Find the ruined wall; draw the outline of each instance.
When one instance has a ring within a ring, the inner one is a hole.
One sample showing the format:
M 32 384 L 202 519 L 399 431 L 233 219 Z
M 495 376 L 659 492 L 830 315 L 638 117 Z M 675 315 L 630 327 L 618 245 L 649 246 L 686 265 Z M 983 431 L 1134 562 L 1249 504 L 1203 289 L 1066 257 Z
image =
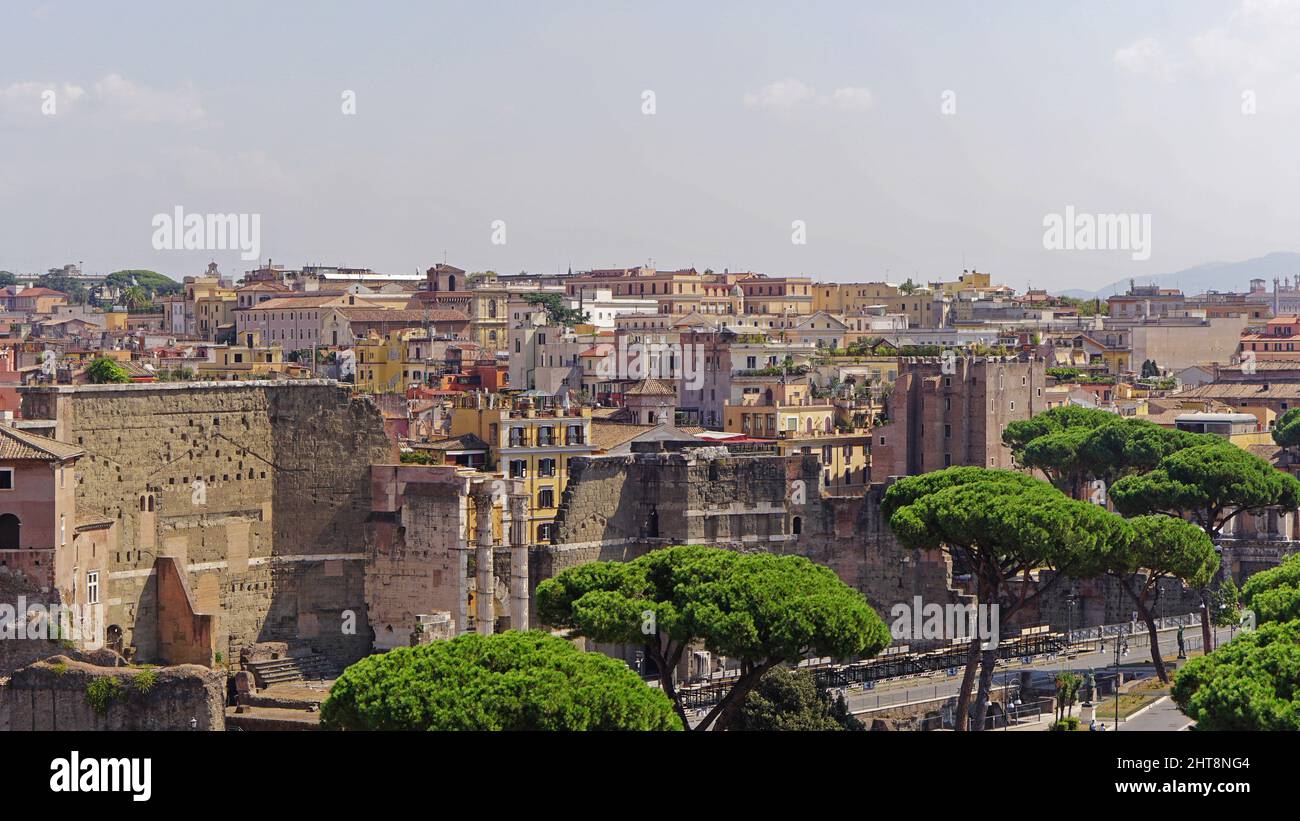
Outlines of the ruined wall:
M 194 665 L 149 669 L 99 667 L 60 655 L 17 670 L 9 681 L 0 686 L 0 731 L 190 730 L 193 718 L 196 730 L 224 730 L 225 673 Z M 103 713 L 94 709 L 87 690 L 96 679 L 115 679 L 114 696 L 105 700 Z
M 502 630 L 511 627 L 510 600 L 511 556 L 504 519 L 504 494 L 523 492 L 523 483 L 454 466 L 388 465 L 372 465 L 372 512 L 367 527 L 367 560 L 365 564 L 365 596 L 376 649 L 385 650 L 427 640 L 431 629 L 436 633 L 458 634 L 475 629 L 477 597 L 477 492 L 497 493 L 491 513 L 491 531 L 495 546 L 491 553 L 495 628 Z M 447 625 L 430 627 L 442 623 L 439 613 L 447 615 Z
M 393 459 L 380 414 L 367 400 L 349 400 L 346 389 L 324 379 L 289 382 L 204 382 L 23 388 L 24 417 L 57 420 L 55 437 L 88 451 L 78 464 L 78 515 L 101 515 L 119 522 L 119 547 L 110 558 L 107 623 L 122 629 L 124 649 L 134 647 L 136 660 L 163 660 L 159 643 L 155 557 L 170 556 L 181 566 L 197 612 L 221 614 L 216 645 L 226 659 L 236 658 L 239 647 L 258 641 L 283 640 L 330 654 L 342 664 L 368 653 L 370 642 L 364 602 L 364 523 L 369 513 L 369 464 Z M 342 632 L 343 612 L 351 610 L 357 622 L 354 635 Z
M 533 585 L 570 567 L 596 560 L 631 560 L 654 548 L 682 544 L 707 544 L 735 549 L 799 554 L 833 569 L 845 583 L 862 592 L 884 618 L 894 604 L 921 594 L 927 602 L 955 602 L 948 559 L 941 551 L 912 551 L 901 548 L 880 513 L 881 487 L 862 497 L 824 497 L 819 488 L 820 467 L 815 456 L 727 455 L 723 449 L 698 449 L 684 453 L 641 453 L 620 457 L 588 457 L 571 459 L 571 475 L 557 520 L 557 543 L 534 548 L 530 577 Z

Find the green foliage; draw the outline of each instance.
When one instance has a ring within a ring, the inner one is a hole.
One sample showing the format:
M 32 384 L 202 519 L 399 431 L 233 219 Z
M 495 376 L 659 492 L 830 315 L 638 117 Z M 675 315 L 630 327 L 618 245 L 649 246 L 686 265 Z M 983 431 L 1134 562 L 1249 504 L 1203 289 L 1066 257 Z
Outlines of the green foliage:
M 1213 609 L 1211 622 L 1218 627 L 1235 627 L 1241 623 L 1241 615 L 1240 592 L 1234 580 L 1228 575 L 1213 594 L 1211 605 Z M 1300 617 L 1299 613 L 1288 618 Z
M 572 568 L 540 584 L 537 589 L 538 612 L 543 621 L 602 642 L 643 644 L 645 613 L 651 613 L 657 630 L 676 640 L 699 640 L 712 652 L 740 661 L 793 660 L 808 656 L 844 658 L 877 652 L 890 643 L 889 629 L 861 595 L 844 584 L 831 569 L 795 555 L 744 554 L 719 548 L 684 546 L 656 550 L 631 562 L 595 562 Z
M 1073 716 L 1069 716 L 1058 720 L 1050 726 L 1050 731 L 1067 732 L 1072 732 L 1077 731 L 1080 723 L 1079 717 Z
M 1160 460 L 1156 469 L 1144 474 L 1125 477 L 1111 487 L 1110 496 L 1117 510 L 1126 515 L 1154 512 L 1161 512 L 1173 515 L 1188 514 L 1209 533 L 1217 534 L 1225 523 L 1242 512 L 1277 505 L 1294 509 L 1300 502 L 1300 483 L 1293 477 L 1276 469 L 1269 463 L 1223 440 L 1214 443 L 1195 446 L 1176 451 Z
M 947 545 L 965 553 L 969 563 L 991 584 L 1026 570 L 1046 566 L 1074 574 L 1086 575 L 1100 571 L 1108 555 L 1131 538 L 1131 530 L 1124 521 L 1096 505 L 1071 499 L 1046 483 L 1020 473 L 972 467 L 956 467 L 901 479 L 887 489 L 882 507 L 892 530 L 906 548 L 935 549 Z
M 116 676 L 105 676 L 93 677 L 86 685 L 86 697 L 89 704 L 96 713 L 102 715 L 106 714 L 112 703 L 123 696 L 123 689 L 120 681 Z
M 899 286 L 898 289 L 901 294 L 907 295 L 911 295 L 918 287 L 911 277 L 907 277 L 909 278 Z
M 38 278 L 34 284 L 39 287 L 43 287 L 62 292 L 67 296 L 69 304 L 76 305 L 81 305 L 86 303 L 88 295 L 88 290 L 83 282 L 62 274 L 47 274 Z
M 548 324 L 569 327 L 590 322 L 589 316 L 586 312 L 567 307 L 563 295 L 558 293 L 533 293 L 524 295 L 524 301 L 528 304 L 543 307 L 546 312 Z
M 730 728 L 734 730 L 765 731 L 820 731 L 865 730 L 864 725 L 849 712 L 841 696 L 835 699 L 817 685 L 813 671 L 777 667 L 767 672 L 746 698 Z
M 626 664 L 601 654 L 583 652 L 568 641 L 539 631 L 509 632 L 486 636 L 471 634 L 371 656 L 349 666 L 335 684 L 321 709 L 321 726 L 326 729 L 359 730 L 680 730 L 680 723 L 666 695 L 647 685 Z
M 1054 682 L 1057 702 L 1057 715 L 1058 723 L 1069 715 L 1077 699 L 1078 692 L 1083 682 L 1082 677 L 1070 671 L 1062 671 L 1056 675 Z
M 434 455 L 427 451 L 420 450 L 420 451 L 401 452 L 399 456 L 401 464 L 417 464 L 421 465 L 442 464 Z
M 797 555 L 749 554 L 703 546 L 681 546 L 657 550 L 629 562 L 595 562 L 568 569 L 538 585 L 535 596 L 541 621 L 600 642 L 643 645 L 660 671 L 664 691 L 677 700 L 671 673 L 687 648 L 700 643 L 714 653 L 741 662 L 742 674 L 719 705 L 698 728 L 724 728 L 746 694 L 766 671 L 778 664 L 809 656 L 843 658 L 873 655 L 890 643 L 889 629 L 861 595 L 844 584 L 833 571 Z
M 105 277 L 106 283 L 119 288 L 129 288 L 133 286 L 141 288 L 144 293 L 151 297 L 179 293 L 182 289 L 182 284 L 164 275 L 151 270 L 137 269 L 125 269 L 111 273 Z
M 1133 538 L 1122 549 L 1112 551 L 1108 563 L 1108 570 L 1120 576 L 1128 576 L 1145 569 L 1150 577 L 1149 584 L 1154 584 L 1159 576 L 1176 577 L 1189 587 L 1199 589 L 1209 584 L 1218 568 L 1219 558 L 1212 541 L 1203 529 L 1183 519 L 1161 515 L 1146 515 L 1127 520 L 1133 532 Z
M 1165 428 L 1142 419 L 1119 417 L 1108 412 L 1085 408 L 1065 406 L 1008 424 L 1003 434 L 1003 441 L 1012 451 L 1019 464 L 1040 470 L 1060 489 L 1078 494 L 1083 482 L 1089 479 L 1099 479 L 1111 484 L 1125 475 L 1153 470 L 1163 458 L 1181 449 L 1205 443 L 1222 443 L 1218 438 Z
M 96 384 L 119 383 L 127 383 L 131 381 L 128 371 L 112 358 L 106 357 L 97 357 L 85 368 L 85 374 L 90 381 Z
M 1171 695 L 1182 710 L 1197 722 L 1197 729 L 1211 731 L 1234 730 L 1300 730 L 1300 620 L 1264 623 L 1257 630 L 1239 634 L 1234 640 L 1207 655 L 1193 659 L 1176 675 Z
M 1300 444 L 1300 408 L 1292 408 L 1284 413 L 1277 421 L 1272 432 L 1272 438 L 1277 445 L 1284 448 L 1290 448 Z
M 142 693 L 148 693 L 157 685 L 157 674 L 155 670 L 151 669 L 143 669 L 131 679 L 131 684 L 136 691 Z
M 0 287 L 7 287 L 17 283 L 17 279 L 14 273 L 7 271 L 0 271 Z
M 1142 365 L 1140 374 L 1142 378 L 1156 378 L 1161 376 L 1160 368 L 1154 360 L 1145 360 Z
M 1248 578 L 1241 591 L 1242 602 L 1255 613 L 1256 623 L 1289 621 L 1300 618 L 1300 553 L 1290 557 L 1278 566 L 1255 574 Z
M 58 662 L 52 665 L 52 669 L 56 674 L 61 676 L 67 673 L 69 668 L 66 662 Z

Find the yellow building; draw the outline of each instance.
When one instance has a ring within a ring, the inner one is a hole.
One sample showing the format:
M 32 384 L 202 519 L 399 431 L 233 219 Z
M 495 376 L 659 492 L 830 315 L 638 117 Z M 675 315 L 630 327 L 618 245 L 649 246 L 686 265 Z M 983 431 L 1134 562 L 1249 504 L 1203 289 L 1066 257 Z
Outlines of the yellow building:
M 229 333 L 233 332 L 235 320 L 235 310 L 238 306 L 238 295 L 234 289 L 215 288 L 194 300 L 195 331 L 198 336 L 209 341 L 216 341 L 223 332 Z
M 355 381 L 356 391 L 364 393 L 402 393 L 410 384 L 425 384 L 429 374 L 438 370 L 425 359 L 427 344 L 423 346 L 416 344 L 429 338 L 423 328 L 405 328 L 379 336 L 375 331 L 352 347 L 356 356 L 356 372 Z
M 244 344 L 217 346 L 213 348 L 213 361 L 196 363 L 196 378 L 202 380 L 236 380 L 280 376 L 290 378 L 308 378 L 313 375 L 310 368 L 283 360 L 283 351 L 279 346 L 262 346 L 259 332 L 248 332 L 243 335 Z
M 569 474 L 569 461 L 572 457 L 592 454 L 595 449 L 591 441 L 591 409 L 583 407 L 566 410 L 560 407 L 538 408 L 528 399 L 515 400 L 513 404 L 499 396 L 466 395 L 452 411 L 450 436 L 473 434 L 488 445 L 488 470 L 500 473 L 506 478 L 521 480 L 529 497 L 528 535 L 531 541 L 548 542 L 553 534 L 554 520 Z

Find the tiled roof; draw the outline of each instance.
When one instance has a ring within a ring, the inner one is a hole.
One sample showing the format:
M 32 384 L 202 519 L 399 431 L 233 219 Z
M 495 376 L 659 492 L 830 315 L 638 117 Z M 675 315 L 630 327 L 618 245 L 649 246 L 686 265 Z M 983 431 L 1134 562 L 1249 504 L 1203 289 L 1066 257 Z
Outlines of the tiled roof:
M 645 379 L 632 386 L 624 392 L 624 396 L 677 396 L 674 388 L 661 380 L 653 379 Z
M 430 323 L 447 322 L 461 322 L 468 321 L 468 316 L 463 312 L 452 310 L 425 310 L 390 309 L 366 307 L 353 307 L 349 306 L 336 308 L 347 320 L 355 322 L 410 322 L 419 325 L 427 318 Z
M 1245 400 L 1263 401 L 1300 399 L 1300 383 L 1260 383 L 1213 383 L 1199 386 L 1182 392 L 1175 396 L 1180 399 L 1211 399 L 1240 401 Z
M 0 460 L 26 460 L 59 461 L 83 455 L 85 451 L 81 448 L 4 425 L 0 425 Z

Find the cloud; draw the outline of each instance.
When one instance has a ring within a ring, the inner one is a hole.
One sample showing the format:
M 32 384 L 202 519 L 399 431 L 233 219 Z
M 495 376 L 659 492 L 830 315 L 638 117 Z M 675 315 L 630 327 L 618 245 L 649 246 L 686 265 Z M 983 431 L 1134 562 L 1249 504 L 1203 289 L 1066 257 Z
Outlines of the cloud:
M 828 95 L 819 93 L 812 87 L 797 79 L 789 78 L 769 84 L 756 92 L 745 93 L 743 100 L 746 108 L 782 112 L 788 112 L 808 105 L 833 108 L 845 111 L 859 111 L 869 108 L 872 100 L 869 89 L 853 87 L 838 88 Z
M 1168 80 L 1189 70 L 1211 77 L 1224 77 L 1241 84 L 1274 81 L 1300 81 L 1300 50 L 1294 46 L 1300 38 L 1300 4 L 1292 0 L 1242 0 L 1223 22 L 1190 37 L 1184 45 L 1171 50 L 1154 38 L 1145 38 L 1115 52 L 1114 64 L 1129 72 Z
M 1154 38 L 1148 37 L 1139 40 L 1126 47 L 1117 50 L 1113 56 L 1113 63 L 1122 70 L 1138 75 L 1151 77 L 1162 80 L 1172 80 L 1178 71 L 1178 65 L 1170 56 L 1160 42 Z
M 814 90 L 797 79 L 786 79 L 769 84 L 757 92 L 747 93 L 744 97 L 744 103 L 747 108 L 775 110 L 787 110 L 813 100 L 816 96 Z
M 137 84 L 116 73 L 110 73 L 86 87 L 70 82 L 19 81 L 0 88 L 0 119 L 12 123 L 32 123 L 48 116 L 89 116 L 120 123 L 196 125 L 205 122 L 206 115 L 194 89 L 187 85 L 178 90 L 159 89 Z
M 846 87 L 837 89 L 832 93 L 830 102 L 833 106 L 842 110 L 864 110 L 870 107 L 872 98 L 869 90 L 865 88 Z
M 160 123 L 187 124 L 201 123 L 205 118 L 205 113 L 192 86 L 187 85 L 176 91 L 153 88 L 134 83 L 117 74 L 109 74 L 94 84 L 93 89 L 96 100 L 115 116 L 126 122 L 156 124 Z

